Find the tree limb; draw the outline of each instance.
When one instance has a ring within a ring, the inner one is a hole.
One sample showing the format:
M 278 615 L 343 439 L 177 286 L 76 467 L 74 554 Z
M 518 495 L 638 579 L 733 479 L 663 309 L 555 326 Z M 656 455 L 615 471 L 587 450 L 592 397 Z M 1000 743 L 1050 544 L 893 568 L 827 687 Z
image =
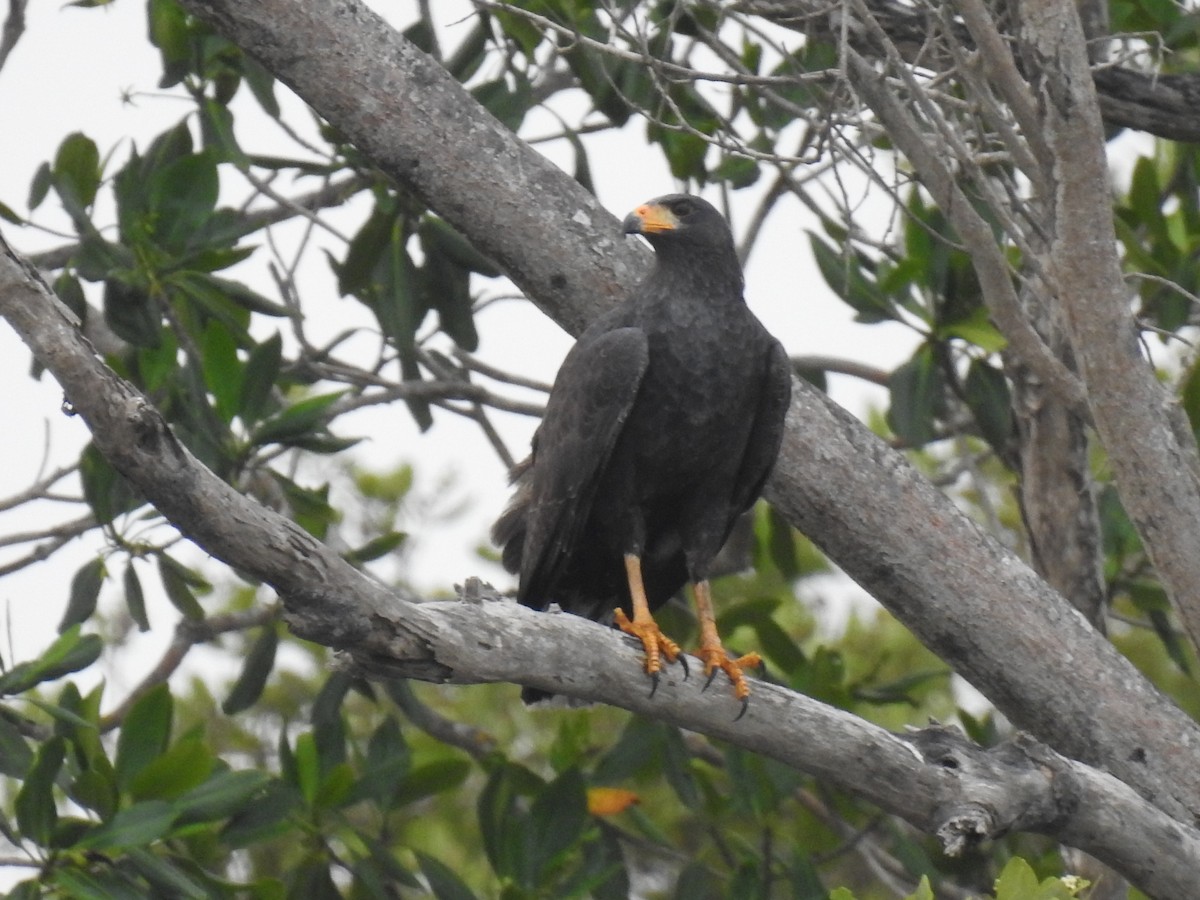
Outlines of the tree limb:
M 1055 218 L 1048 262 L 1074 354 L 1086 385 L 1091 416 L 1109 457 L 1123 503 L 1145 545 L 1161 581 L 1195 646 L 1200 646 L 1200 489 L 1196 473 L 1198 451 L 1194 438 L 1172 427 L 1167 411 L 1175 402 L 1142 354 L 1117 251 L 1109 197 L 1095 186 L 1107 184 L 1108 173 L 1102 122 L 1091 82 L 1081 26 L 1073 2 L 1022 2 L 1022 35 L 1028 58 L 1037 68 L 1034 81 L 1047 143 L 1054 158 Z
M 1095 85 L 1105 125 L 1110 128 L 1127 128 L 1182 142 L 1200 142 L 1200 119 L 1194 113 L 1200 102 L 1200 73 L 1167 74 L 1140 71 L 1120 66 L 1096 67 L 1089 76 Z M 731 9 L 755 15 L 818 40 L 840 45 L 845 4 L 828 4 L 823 0 L 739 0 Z M 892 0 L 867 0 L 873 15 L 910 63 L 931 63 L 926 38 L 938 27 L 939 4 L 911 5 Z M 858 22 L 848 28 L 851 45 L 868 57 L 878 55 L 879 48 L 865 40 Z M 959 40 L 970 40 L 965 28 Z

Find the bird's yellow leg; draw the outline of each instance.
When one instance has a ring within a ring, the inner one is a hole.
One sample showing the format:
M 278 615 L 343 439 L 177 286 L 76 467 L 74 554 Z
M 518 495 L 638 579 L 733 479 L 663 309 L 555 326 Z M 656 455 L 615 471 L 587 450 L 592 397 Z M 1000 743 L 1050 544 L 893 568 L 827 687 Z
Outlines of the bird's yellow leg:
M 709 582 L 705 580 L 695 584 L 693 590 L 699 622 L 700 638 L 697 654 L 704 664 L 709 684 L 718 669 L 725 672 L 733 685 L 735 696 L 743 702 L 743 713 L 750 691 L 743 669 L 760 667 L 763 661 L 758 653 L 751 653 L 734 658 L 724 648 L 716 627 Z
M 645 651 L 645 672 L 655 678 L 656 687 L 658 674 L 662 667 L 662 658 L 672 663 L 681 655 L 680 647 L 662 633 L 651 614 L 643 583 L 640 558 L 634 554 L 625 554 L 624 561 L 632 600 L 633 612 L 632 621 L 619 607 L 614 614 L 614 621 L 621 630 L 640 639 Z

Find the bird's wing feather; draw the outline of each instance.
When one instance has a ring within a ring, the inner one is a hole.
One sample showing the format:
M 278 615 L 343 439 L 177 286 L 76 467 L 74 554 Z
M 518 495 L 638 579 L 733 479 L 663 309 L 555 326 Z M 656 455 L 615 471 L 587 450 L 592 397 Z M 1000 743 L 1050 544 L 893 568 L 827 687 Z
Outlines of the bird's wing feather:
M 568 355 L 556 379 L 536 440 L 532 467 L 528 475 L 531 480 L 521 567 L 521 599 L 540 604 L 554 598 L 545 596 L 588 519 L 595 492 L 614 447 L 633 405 L 649 360 L 648 339 L 643 331 L 630 326 L 606 331 L 594 337 L 583 336 Z
M 754 420 L 736 481 L 737 491 L 733 499 L 737 510 L 743 511 L 751 506 L 760 494 L 776 460 L 784 431 L 784 422 L 791 397 L 791 362 L 782 345 L 773 339 Z

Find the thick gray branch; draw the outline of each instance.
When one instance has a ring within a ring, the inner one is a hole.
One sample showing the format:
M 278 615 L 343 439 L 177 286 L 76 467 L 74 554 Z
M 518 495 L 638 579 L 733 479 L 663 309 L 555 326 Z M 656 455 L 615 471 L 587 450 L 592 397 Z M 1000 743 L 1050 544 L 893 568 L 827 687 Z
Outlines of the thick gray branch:
M 1093 422 L 1108 453 L 1121 498 L 1194 645 L 1200 646 L 1200 499 L 1200 480 L 1196 478 L 1197 446 L 1191 435 L 1172 428 L 1168 409 L 1174 402 L 1142 353 L 1118 254 L 1107 183 L 1108 173 L 1102 121 L 1090 77 L 1086 48 L 1078 15 L 1071 1 L 1021 3 L 1022 33 L 1032 63 L 1047 142 L 1054 157 L 1055 219 L 1048 263 L 1079 369 L 1086 385 Z
M 851 575 L 1017 723 L 1070 757 L 1105 767 L 1183 822 L 1200 814 L 1200 767 L 1187 747 L 1200 747 L 1200 727 L 1163 696 L 1020 560 L 989 538 L 917 472 L 849 415 L 808 386 L 797 382 L 783 451 L 770 485 L 770 499 Z M 390 174 L 432 203 L 436 210 L 505 269 L 554 319 L 574 331 L 627 287 L 642 264 L 642 254 L 618 240 L 618 222 L 564 174 L 503 128 L 437 65 L 357 2 L 317 0 L 300 4 L 277 0 L 246 4 L 229 0 L 184 0 L 184 5 L 256 55 Z

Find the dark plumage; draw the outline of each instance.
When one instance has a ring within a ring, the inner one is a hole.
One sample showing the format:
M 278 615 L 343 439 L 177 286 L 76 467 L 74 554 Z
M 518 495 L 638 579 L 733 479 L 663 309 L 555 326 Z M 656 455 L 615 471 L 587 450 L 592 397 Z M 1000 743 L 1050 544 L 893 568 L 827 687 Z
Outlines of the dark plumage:
M 598 319 L 581 335 L 559 371 L 529 457 L 515 472 L 516 495 L 492 531 L 507 568 L 520 576 L 519 602 L 541 610 L 553 601 L 568 612 L 607 622 L 616 608 L 618 625 L 641 638 L 647 651 L 646 671 L 657 678 L 661 655 L 673 660 L 679 648 L 663 636 L 649 615 L 688 582 L 694 583 L 701 624 L 701 656 L 708 671 L 724 668 L 742 700 L 749 694 L 740 669 L 758 658 L 729 659 L 715 633 L 708 594 L 709 567 L 737 519 L 757 498 L 777 455 L 790 396 L 790 363 L 784 350 L 744 304 L 742 275 L 729 229 L 717 210 L 698 197 L 676 194 L 652 200 L 625 219 L 624 232 L 644 234 L 656 251 L 656 266 L 621 306 Z M 648 608 L 640 610 L 636 599 L 639 563 Z M 546 695 L 527 689 L 526 700 Z

